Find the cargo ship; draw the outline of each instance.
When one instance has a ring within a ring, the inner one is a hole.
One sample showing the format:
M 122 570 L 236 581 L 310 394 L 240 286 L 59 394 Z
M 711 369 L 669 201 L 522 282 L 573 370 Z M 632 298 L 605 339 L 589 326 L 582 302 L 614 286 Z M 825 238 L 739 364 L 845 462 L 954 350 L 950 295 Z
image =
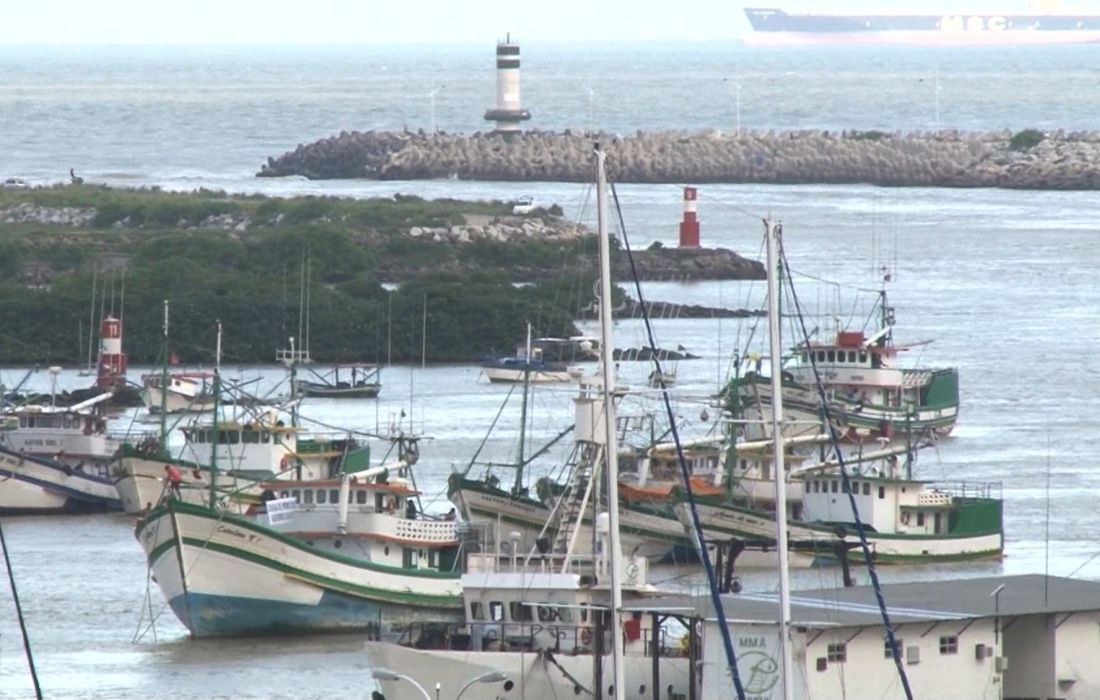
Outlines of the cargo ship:
M 1100 14 L 1065 14 L 1045 9 L 1013 14 L 968 13 L 916 14 L 790 14 L 778 8 L 744 8 L 753 31 L 744 36 L 744 44 L 760 46 L 843 44 L 885 44 L 958 46 L 1062 44 L 1100 42 Z

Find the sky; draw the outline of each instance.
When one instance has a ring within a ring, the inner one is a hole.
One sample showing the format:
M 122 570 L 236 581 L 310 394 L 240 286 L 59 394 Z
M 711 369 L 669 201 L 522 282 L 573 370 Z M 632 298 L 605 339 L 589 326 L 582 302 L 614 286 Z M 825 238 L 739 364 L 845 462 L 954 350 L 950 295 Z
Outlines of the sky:
M 286 0 L 59 0 L 4 0 L 0 44 L 404 44 L 486 44 L 509 32 L 520 42 L 664 41 L 710 41 L 735 39 L 750 29 L 742 11 L 744 5 L 782 8 L 791 12 L 880 12 L 1026 11 L 1028 0 L 928 0 L 884 3 L 870 0 L 758 0 L 746 4 L 723 0 L 694 0 L 690 2 L 641 2 L 634 0 Z M 1100 0 L 1043 0 L 1043 4 L 1068 10 L 1100 12 Z
M 372 43 L 468 43 L 485 45 L 510 32 L 522 41 L 558 41 L 631 40 L 710 40 L 736 37 L 746 27 L 740 6 L 718 0 L 698 0 L 689 13 L 685 5 L 646 3 L 630 0 L 366 0 L 193 0 L 181 3 L 158 0 L 39 0 L 33 2 L 6 0 L 0 25 L 0 44 L 143 44 Z

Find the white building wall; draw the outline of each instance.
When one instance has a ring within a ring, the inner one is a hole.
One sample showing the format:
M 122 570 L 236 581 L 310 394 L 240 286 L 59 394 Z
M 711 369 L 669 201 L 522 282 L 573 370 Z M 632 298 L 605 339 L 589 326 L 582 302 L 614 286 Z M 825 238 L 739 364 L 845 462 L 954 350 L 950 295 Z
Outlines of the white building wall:
M 906 697 L 893 659 L 886 657 L 884 636 L 879 626 L 862 628 L 842 627 L 827 630 L 795 628 L 793 645 L 795 686 L 794 697 L 802 699 L 843 698 L 847 700 L 879 700 Z M 903 646 L 902 654 L 909 684 L 916 698 L 963 698 L 975 700 L 1000 698 L 1001 687 L 992 656 L 976 659 L 975 648 L 978 644 L 993 646 L 993 622 L 983 619 L 968 625 L 968 621 L 927 622 L 900 626 L 897 636 Z M 775 625 L 731 624 L 741 679 L 749 700 L 776 700 L 782 697 L 778 674 L 779 655 Z M 703 699 L 708 700 L 735 697 L 731 675 L 727 672 L 720 633 L 715 622 L 708 622 L 704 631 Z M 941 653 L 941 636 L 957 638 L 956 653 Z M 844 661 L 830 660 L 829 646 L 843 645 Z
M 1055 616 L 1055 624 L 1061 621 L 1054 631 L 1055 664 L 1054 687 L 1051 696 L 1069 699 L 1100 698 L 1100 630 L 1100 611 L 1075 613 L 1066 618 L 1064 614 Z

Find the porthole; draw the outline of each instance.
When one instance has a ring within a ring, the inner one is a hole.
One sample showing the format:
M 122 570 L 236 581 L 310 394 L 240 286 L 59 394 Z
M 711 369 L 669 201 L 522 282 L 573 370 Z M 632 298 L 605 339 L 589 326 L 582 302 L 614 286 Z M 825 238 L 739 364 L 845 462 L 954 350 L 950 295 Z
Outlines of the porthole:
M 641 684 L 639 688 L 639 694 L 640 696 L 644 696 L 646 691 L 646 686 L 645 684 Z
M 334 547 L 339 550 L 342 546 L 342 542 L 341 540 L 337 540 L 334 543 Z
M 384 547 L 384 553 L 387 557 L 390 553 L 390 550 L 388 546 L 388 545 Z
M 514 687 L 514 682 L 511 680 L 506 680 L 503 685 L 504 692 L 510 692 Z

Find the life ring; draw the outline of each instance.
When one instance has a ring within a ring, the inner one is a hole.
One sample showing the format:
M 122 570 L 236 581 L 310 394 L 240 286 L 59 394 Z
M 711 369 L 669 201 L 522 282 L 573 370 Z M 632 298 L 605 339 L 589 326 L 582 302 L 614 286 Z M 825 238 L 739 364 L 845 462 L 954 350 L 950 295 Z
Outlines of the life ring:
M 582 627 L 580 633 L 580 638 L 581 644 L 586 646 L 590 644 L 592 640 L 592 633 L 591 629 L 587 627 Z

